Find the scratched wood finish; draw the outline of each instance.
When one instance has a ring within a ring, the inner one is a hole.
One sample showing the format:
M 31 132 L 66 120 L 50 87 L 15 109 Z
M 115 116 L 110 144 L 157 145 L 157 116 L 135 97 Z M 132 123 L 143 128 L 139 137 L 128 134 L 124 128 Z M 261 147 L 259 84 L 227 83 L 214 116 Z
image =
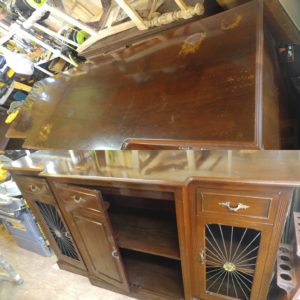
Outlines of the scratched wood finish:
M 25 113 L 27 127 L 21 122 L 26 138 L 24 146 L 29 148 L 46 149 L 118 149 L 122 147 L 143 148 L 143 143 L 152 148 L 190 148 L 214 147 L 235 148 L 264 148 L 265 132 L 272 136 L 272 141 L 265 144 L 267 148 L 280 148 L 278 126 L 271 127 L 269 122 L 264 122 L 263 72 L 273 73 L 271 64 L 264 66 L 265 57 L 269 53 L 264 51 L 264 44 L 262 6 L 259 1 L 254 1 L 222 13 L 156 34 L 128 48 L 106 55 L 99 66 L 83 65 L 77 70 L 54 79 L 47 79 L 35 86 L 30 97 L 36 101 L 32 107 L 30 119 Z M 274 94 L 266 104 L 269 112 L 268 118 L 278 120 L 278 95 Z M 263 131 L 263 126 L 268 126 L 268 131 Z

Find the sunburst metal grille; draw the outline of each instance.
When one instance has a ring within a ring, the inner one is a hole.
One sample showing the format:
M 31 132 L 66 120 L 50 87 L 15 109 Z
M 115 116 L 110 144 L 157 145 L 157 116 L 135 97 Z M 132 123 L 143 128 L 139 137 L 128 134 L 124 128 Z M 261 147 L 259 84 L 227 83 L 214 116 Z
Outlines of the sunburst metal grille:
M 76 260 L 79 260 L 78 254 L 77 254 L 71 239 L 69 233 L 66 229 L 60 217 L 55 208 L 51 205 L 39 202 L 36 202 L 37 205 L 54 239 L 62 254 Z
M 217 224 L 206 224 L 206 246 L 205 250 L 206 260 L 206 288 L 207 292 L 217 294 L 236 299 L 250 299 L 254 275 L 260 240 L 261 232 L 251 229 L 228 226 Z

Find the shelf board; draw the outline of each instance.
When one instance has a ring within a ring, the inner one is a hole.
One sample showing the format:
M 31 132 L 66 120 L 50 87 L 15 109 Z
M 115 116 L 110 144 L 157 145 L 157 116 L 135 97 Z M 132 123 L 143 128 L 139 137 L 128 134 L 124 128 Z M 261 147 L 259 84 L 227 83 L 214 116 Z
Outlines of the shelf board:
M 129 249 L 146 253 L 153 254 L 178 260 L 180 260 L 177 229 L 176 224 L 176 219 L 171 219 L 167 217 L 153 215 L 147 215 L 143 213 L 123 211 L 118 212 L 110 212 L 110 217 L 114 230 L 116 233 L 116 237 L 118 244 L 121 248 Z
M 123 259 L 126 271 L 132 292 L 146 299 L 148 294 L 158 296 L 158 299 L 183 299 L 183 287 L 181 271 L 180 262 L 174 260 L 170 261 L 169 259 L 163 258 L 156 259 L 156 257 L 151 258 L 149 254 L 143 254 L 141 255 L 123 255 Z

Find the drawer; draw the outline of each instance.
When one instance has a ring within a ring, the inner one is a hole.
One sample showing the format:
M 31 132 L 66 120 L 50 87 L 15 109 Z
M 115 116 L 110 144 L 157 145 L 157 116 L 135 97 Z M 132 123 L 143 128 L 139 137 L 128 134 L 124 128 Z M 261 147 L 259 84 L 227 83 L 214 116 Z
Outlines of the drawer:
M 100 195 L 102 195 L 98 191 L 90 189 L 79 187 L 74 185 L 66 184 L 55 183 L 55 193 L 58 199 L 69 206 L 78 206 L 98 211 L 103 212 L 103 202 Z
M 232 215 L 249 217 L 268 220 L 268 221 L 272 221 L 275 216 L 277 201 L 279 197 L 279 193 L 271 192 L 242 191 L 218 189 L 209 189 L 199 188 L 196 193 L 197 201 L 197 214 L 202 213 L 212 213 Z
M 50 192 L 47 181 L 45 179 L 27 176 L 25 176 L 15 175 L 14 178 L 17 184 L 22 191 L 22 192 L 27 193 L 39 195 L 49 195 Z

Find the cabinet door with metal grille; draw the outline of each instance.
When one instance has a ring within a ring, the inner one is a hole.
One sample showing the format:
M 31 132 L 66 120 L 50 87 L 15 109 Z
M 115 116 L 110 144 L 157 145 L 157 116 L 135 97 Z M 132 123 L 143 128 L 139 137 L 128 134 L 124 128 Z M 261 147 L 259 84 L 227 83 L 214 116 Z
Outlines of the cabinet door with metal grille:
M 83 275 L 86 275 L 86 268 L 80 256 L 75 244 L 69 231 L 54 201 L 51 196 L 47 196 L 43 195 L 36 196 L 25 194 L 24 195 L 37 219 L 37 220 L 50 243 L 50 244 L 59 260 L 58 263 L 61 268 L 70 270 Z M 72 269 L 75 267 L 77 269 Z
M 195 261 L 197 285 L 201 299 L 240 299 L 244 300 L 253 299 L 258 299 L 262 276 L 264 269 L 264 264 L 271 234 L 270 226 L 266 225 L 257 225 L 253 223 L 245 224 L 233 222 L 223 221 L 216 217 L 205 218 L 198 217 L 195 233 L 197 237 L 197 243 L 195 246 Z
M 55 206 L 37 201 L 36 200 L 36 204 L 41 214 L 44 219 L 47 226 L 60 250 L 60 254 L 69 258 L 79 261 L 79 256 L 76 251 L 72 240 L 69 232 L 66 228 L 62 221 L 60 216 Z
M 59 260 L 58 263 L 60 267 L 83 275 L 87 274 L 86 268 L 76 248 L 76 246 L 59 210 L 50 188 L 46 179 L 35 176 L 31 176 L 23 174 L 21 175 L 13 174 L 13 177 L 22 193 L 22 194 L 27 201 L 37 220 L 50 243 L 50 244 Z
M 221 299 L 266 300 L 281 236 L 290 201 L 292 190 L 288 188 L 240 183 L 214 183 L 195 181 L 189 185 L 190 200 L 192 239 L 193 258 L 192 262 L 193 274 L 192 287 L 194 296 L 201 299 Z

